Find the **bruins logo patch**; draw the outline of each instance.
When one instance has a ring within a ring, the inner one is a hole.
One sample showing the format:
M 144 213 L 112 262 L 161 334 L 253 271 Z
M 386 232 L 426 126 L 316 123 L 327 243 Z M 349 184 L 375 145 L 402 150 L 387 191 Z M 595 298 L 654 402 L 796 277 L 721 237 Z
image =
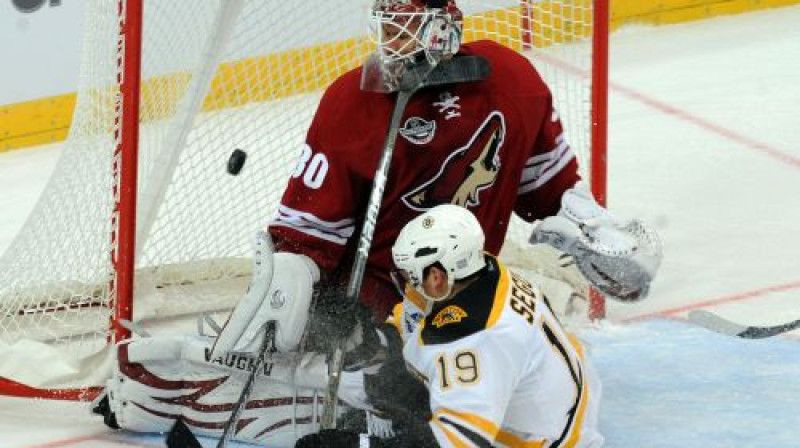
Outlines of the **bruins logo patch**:
M 449 305 L 437 313 L 437 314 L 432 321 L 433 325 L 439 328 L 449 324 L 458 323 L 462 321 L 462 319 L 468 316 L 465 310 L 455 305 Z

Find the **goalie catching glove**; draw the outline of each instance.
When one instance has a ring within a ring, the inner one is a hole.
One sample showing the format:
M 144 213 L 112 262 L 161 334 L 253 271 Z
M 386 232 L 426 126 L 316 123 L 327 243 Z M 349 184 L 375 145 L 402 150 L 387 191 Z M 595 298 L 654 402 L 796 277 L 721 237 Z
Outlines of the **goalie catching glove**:
M 254 263 L 252 278 L 247 292 L 237 305 L 218 336 L 211 353 L 215 357 L 222 356 L 228 353 L 237 353 L 257 355 L 267 322 L 276 321 L 275 347 L 280 352 L 290 352 L 297 348 L 304 332 L 309 315 L 309 310 L 313 292 L 313 286 L 320 278 L 319 267 L 307 256 L 283 252 L 275 253 L 270 236 L 265 232 L 259 232 L 256 237 Z
M 646 297 L 651 282 L 660 264 L 662 257 L 661 245 L 656 233 L 636 219 L 626 223 L 619 223 L 611 213 L 597 204 L 591 193 L 584 186 L 580 185 L 565 192 L 562 198 L 562 207 L 557 215 L 546 218 L 535 225 L 530 242 L 546 244 L 574 257 L 575 263 L 583 276 L 601 292 L 611 298 L 627 302 L 636 301 Z

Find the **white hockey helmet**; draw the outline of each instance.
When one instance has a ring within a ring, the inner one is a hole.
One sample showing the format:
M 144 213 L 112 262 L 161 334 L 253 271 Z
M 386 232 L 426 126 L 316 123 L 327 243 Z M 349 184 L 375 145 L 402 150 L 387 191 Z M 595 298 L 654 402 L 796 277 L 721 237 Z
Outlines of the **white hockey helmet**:
M 426 59 L 432 68 L 442 60 L 451 57 L 459 51 L 462 34 L 463 15 L 454 0 L 374 0 L 370 15 L 370 27 L 369 34 L 373 43 L 377 45 L 377 50 L 365 61 L 362 77 L 362 89 L 370 91 L 390 92 L 397 89 L 400 79 L 408 66 Z
M 448 285 L 451 289 L 455 281 L 473 275 L 486 265 L 483 251 L 485 238 L 483 231 L 476 217 L 468 209 L 452 204 L 442 204 L 431 209 L 412 220 L 403 227 L 392 249 L 393 260 L 401 276 L 418 292 L 429 301 L 441 300 L 429 296 L 424 292 L 423 283 L 425 269 L 438 262 L 448 274 Z

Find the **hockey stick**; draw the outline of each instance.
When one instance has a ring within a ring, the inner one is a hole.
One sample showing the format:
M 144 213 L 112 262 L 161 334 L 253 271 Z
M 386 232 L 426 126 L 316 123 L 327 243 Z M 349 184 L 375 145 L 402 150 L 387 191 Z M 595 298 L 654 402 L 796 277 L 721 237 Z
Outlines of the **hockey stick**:
M 347 288 L 346 299 L 349 303 L 357 303 L 362 284 L 377 219 L 390 168 L 391 160 L 405 107 L 414 93 L 422 88 L 440 85 L 478 81 L 487 78 L 491 69 L 487 60 L 476 56 L 462 56 L 438 63 L 433 69 L 424 63 L 407 70 L 400 82 L 399 89 L 389 125 L 382 155 L 375 173 L 372 189 L 360 237 L 355 260 Z M 326 390 L 321 425 L 323 429 L 335 429 L 337 397 L 344 360 L 343 347 L 343 337 L 336 341 L 331 355 L 330 376 Z
M 274 341 L 276 329 L 275 321 L 268 321 L 265 327 L 264 339 L 257 359 L 254 368 L 249 374 L 241 393 L 233 408 L 230 416 L 224 427 L 223 433 L 217 444 L 217 448 L 225 448 L 233 435 L 234 435 L 239 417 L 247 402 L 252 391 L 255 378 L 262 369 L 269 354 L 275 351 Z M 181 419 L 178 419 L 173 426 L 168 434 L 165 445 L 169 448 L 202 448 L 202 446 L 193 434 Z
M 758 339 L 771 337 L 800 328 L 800 319 L 788 323 L 771 326 L 752 326 L 742 325 L 726 319 L 714 313 L 704 310 L 691 310 L 688 315 L 689 321 L 715 332 L 731 336 L 735 336 L 748 339 Z

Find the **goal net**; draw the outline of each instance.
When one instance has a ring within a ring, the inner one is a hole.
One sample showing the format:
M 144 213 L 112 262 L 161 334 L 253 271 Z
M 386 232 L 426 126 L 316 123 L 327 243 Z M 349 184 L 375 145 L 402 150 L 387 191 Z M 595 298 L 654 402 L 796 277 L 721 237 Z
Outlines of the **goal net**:
M 250 273 L 251 243 L 255 232 L 269 221 L 276 209 L 323 89 L 336 77 L 361 64 L 373 49 L 366 37 L 369 0 L 328 0 L 297 2 L 268 2 L 261 0 L 118 0 L 86 0 L 80 83 L 73 122 L 59 162 L 36 207 L 0 262 L 0 392 L 76 398 L 108 377 L 109 346 L 123 334 L 118 319 L 132 309 L 134 323 L 231 308 L 245 291 Z M 598 53 L 593 50 L 596 14 L 593 0 L 459 0 L 465 17 L 465 41 L 492 38 L 530 57 L 551 86 L 569 141 L 587 171 L 592 164 L 592 121 L 592 73 Z M 135 97 L 139 99 L 138 186 L 136 192 L 135 248 L 120 245 L 120 198 L 127 192 L 120 180 L 130 168 L 121 162 L 122 114 L 131 105 L 121 81 L 129 78 L 121 51 L 136 51 L 124 26 L 131 20 L 124 15 L 142 1 L 141 82 Z M 242 172 L 234 177 L 225 171 L 230 154 L 237 148 L 248 153 Z M 120 289 L 119 271 L 126 261 L 133 264 L 133 295 Z M 528 232 L 516 221 L 509 233 L 509 242 L 525 242 Z

